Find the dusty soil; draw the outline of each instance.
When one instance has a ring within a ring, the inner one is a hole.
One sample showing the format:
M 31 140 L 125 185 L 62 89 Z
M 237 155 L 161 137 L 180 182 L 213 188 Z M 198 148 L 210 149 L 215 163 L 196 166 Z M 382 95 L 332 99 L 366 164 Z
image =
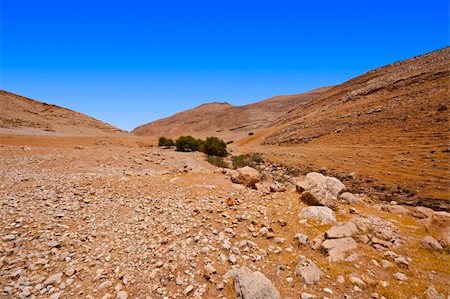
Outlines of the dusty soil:
M 369 298 L 373 292 L 388 298 L 422 298 L 428 287 L 433 286 L 446 297 L 450 288 L 449 253 L 422 249 L 418 240 L 429 234 L 422 221 L 407 215 L 400 215 L 382 211 L 377 203 L 352 205 L 362 215 L 379 217 L 389 222 L 399 230 L 400 244 L 390 249 L 410 259 L 409 268 L 402 268 L 396 264 L 386 269 L 379 265 L 384 252 L 359 242 L 355 252 L 359 255 L 355 261 L 330 263 L 322 251 L 298 245 L 294 239 L 294 234 L 301 233 L 312 239 L 331 226 L 300 222 L 299 211 L 307 205 L 298 201 L 299 195 L 291 184 L 285 192 L 267 194 L 232 183 L 230 177 L 206 162 L 201 153 L 183 153 L 152 147 L 156 140 L 134 137 L 81 137 L 0 135 L 0 297 L 71 298 L 116 298 L 124 290 L 129 298 L 180 298 L 191 297 L 214 298 L 234 298 L 231 281 L 223 281 L 222 276 L 231 268 L 230 255 L 235 254 L 236 264 L 260 271 L 269 278 L 284 298 L 299 298 L 302 292 L 341 299 L 344 294 L 356 298 Z M 386 178 L 403 175 L 406 183 L 408 175 L 384 166 L 403 156 L 401 148 L 390 148 L 388 157 L 384 148 L 372 144 L 363 156 L 356 155 L 360 150 L 344 144 L 334 148 L 308 146 L 267 148 L 268 155 L 283 162 L 298 161 L 313 168 L 317 165 L 374 176 L 379 171 L 386 172 Z M 305 286 L 293 272 L 301 254 L 315 261 L 325 274 L 317 285 Z M 353 218 L 348 205 L 341 205 L 336 213 L 339 222 Z M 209 261 L 218 272 L 205 279 L 204 267 Z M 356 288 L 349 280 L 350 275 L 360 277 L 367 285 Z M 275 236 L 268 239 L 257 232 L 264 227 L 270 228 Z M 399 271 L 407 275 L 408 281 L 399 281 L 392 275 Z M 435 181 L 445 179 L 444 169 L 440 169 Z M 446 154 L 436 153 L 432 159 L 444 159 Z M 344 276 L 345 284 L 336 282 L 339 275 Z M 183 293 L 188 286 L 194 287 L 188 294 Z M 257 245 L 246 246 L 245 239 Z M 419 175 L 414 173 L 408 179 L 415 179 Z M 430 149 L 420 148 L 424 155 Z M 368 189 L 366 194 L 370 199 L 372 195 Z M 333 293 L 324 292 L 328 287 Z

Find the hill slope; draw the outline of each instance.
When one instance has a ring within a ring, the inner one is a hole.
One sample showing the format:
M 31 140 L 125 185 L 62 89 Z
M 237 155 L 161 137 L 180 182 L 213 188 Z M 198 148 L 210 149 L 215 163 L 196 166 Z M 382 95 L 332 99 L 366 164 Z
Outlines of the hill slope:
M 149 136 L 160 136 L 177 137 L 181 135 L 193 135 L 197 137 L 205 137 L 209 135 L 216 135 L 226 139 L 230 139 L 240 136 L 246 136 L 248 132 L 268 126 L 281 115 L 296 107 L 299 104 L 314 98 L 330 88 L 324 87 L 304 94 L 274 97 L 269 99 L 252 104 L 243 106 L 234 106 L 228 103 L 219 103 L 217 102 L 205 104 L 197 107 L 151 123 L 143 125 L 133 130 L 134 134 Z
M 267 159 L 279 163 L 317 170 L 323 167 L 341 174 L 356 173 L 361 181 L 373 182 L 368 185 L 377 190 L 390 190 L 391 195 L 385 200 L 412 201 L 414 193 L 421 200 L 446 199 L 450 205 L 450 169 L 449 158 L 450 144 L 449 117 L 450 97 L 450 48 L 446 48 L 376 69 L 330 89 L 314 99 L 299 106 L 286 115 L 280 117 L 270 128 L 257 132 L 232 144 L 241 152 L 260 152 L 265 154 Z
M 437 109 L 445 109 L 449 101 L 450 71 L 450 47 L 441 50 L 378 68 L 332 88 L 311 101 L 301 105 L 279 120 L 280 129 L 266 138 L 263 144 L 291 144 L 304 143 L 330 134 L 345 133 L 354 139 L 354 135 L 362 136 L 370 130 L 375 130 L 378 137 L 373 141 L 382 142 L 386 137 L 403 136 L 417 140 L 423 138 L 429 140 L 437 137 L 446 143 L 447 132 L 445 128 L 448 120 L 448 113 Z M 392 141 L 388 138 L 387 143 Z
M 117 133 L 122 131 L 117 128 L 88 116 L 59 106 L 47 104 L 11 93 L 6 91 L 0 90 L 0 133 L 35 134 L 39 134 L 88 135 L 100 135 Z

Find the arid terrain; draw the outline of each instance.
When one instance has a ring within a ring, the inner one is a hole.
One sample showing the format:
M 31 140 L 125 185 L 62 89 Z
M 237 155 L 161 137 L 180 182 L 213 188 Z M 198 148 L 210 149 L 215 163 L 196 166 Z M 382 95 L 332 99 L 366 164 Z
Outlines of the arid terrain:
M 243 107 L 236 107 L 226 103 L 208 104 L 138 128 L 131 134 L 82 114 L 1 91 L 0 98 L 0 298 L 241 298 L 245 299 L 262 298 L 450 298 L 450 265 L 449 84 L 450 48 L 442 50 L 374 70 L 337 86 L 322 88 L 302 95 L 277 97 Z M 232 155 L 253 153 L 252 168 L 230 169 L 216 167 L 206 162 L 204 153 L 178 151 L 157 147 L 158 136 L 176 137 L 188 134 L 198 137 L 218 136 L 232 142 L 228 147 Z

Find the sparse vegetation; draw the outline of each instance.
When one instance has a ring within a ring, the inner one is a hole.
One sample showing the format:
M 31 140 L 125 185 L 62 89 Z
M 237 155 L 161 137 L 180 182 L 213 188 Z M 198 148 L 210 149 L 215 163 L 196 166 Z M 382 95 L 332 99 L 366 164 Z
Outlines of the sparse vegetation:
M 217 166 L 218 167 L 225 168 L 229 168 L 229 165 L 224 161 L 223 157 L 220 157 L 212 155 L 207 155 L 206 157 L 206 161 L 213 165 Z
M 182 151 L 186 152 L 191 151 L 200 151 L 212 156 L 224 157 L 228 155 L 226 148 L 227 144 L 221 139 L 217 137 L 209 137 L 205 140 L 195 138 L 191 136 L 180 136 L 174 143 L 172 140 L 168 141 L 163 137 L 160 138 L 160 146 L 165 146 L 164 144 L 168 143 L 171 144 L 170 141 L 176 146 L 176 151 Z
M 209 155 L 223 157 L 227 156 L 226 144 L 223 140 L 216 137 L 208 137 L 205 142 L 204 140 L 203 143 L 203 148 L 205 153 Z
M 253 167 L 255 168 L 259 163 L 263 162 L 263 160 L 261 154 L 257 153 L 252 153 L 248 154 L 235 156 L 232 157 L 232 164 L 234 169 L 239 168 L 247 166 Z
M 200 151 L 203 147 L 203 141 L 200 139 L 195 139 L 194 137 L 190 136 L 180 136 L 175 142 L 177 152 L 178 151 L 182 151 L 186 152 L 191 151 Z
M 168 148 L 172 146 L 175 146 L 175 141 L 174 143 L 173 139 L 170 139 L 163 136 L 162 135 L 159 139 L 158 145 L 161 147 L 165 147 Z

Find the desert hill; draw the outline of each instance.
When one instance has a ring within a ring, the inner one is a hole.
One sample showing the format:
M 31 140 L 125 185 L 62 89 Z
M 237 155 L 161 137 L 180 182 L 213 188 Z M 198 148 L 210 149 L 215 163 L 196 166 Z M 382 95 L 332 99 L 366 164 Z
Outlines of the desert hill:
M 2 90 L 0 90 L 0 132 L 3 133 L 49 135 L 47 134 L 72 135 L 101 135 L 118 133 L 123 131 L 115 127 L 83 114 L 61 107 L 44 103 L 21 96 Z
M 391 136 L 396 138 L 400 136 L 418 139 L 424 138 L 429 141 L 440 138 L 443 143 L 448 139 L 448 133 L 445 127 L 448 120 L 447 112 L 443 112 L 449 102 L 450 70 L 450 48 L 447 48 L 378 68 L 332 88 L 308 102 L 301 104 L 279 120 L 282 125 L 280 129 L 266 138 L 263 144 L 289 144 L 304 143 L 329 134 L 346 133 L 353 138 L 357 135 L 363 136 L 368 130 L 378 130 L 377 142 L 392 142 L 385 138 Z
M 160 136 L 177 137 L 181 135 L 192 135 L 198 137 L 205 137 L 211 135 L 217 135 L 230 140 L 240 136 L 241 138 L 247 135 L 249 131 L 267 127 L 281 115 L 296 107 L 299 104 L 314 98 L 330 88 L 324 87 L 303 94 L 293 95 L 279 96 L 271 98 L 255 103 L 243 106 L 234 106 L 228 103 L 222 103 L 216 102 L 205 104 L 189 110 L 178 113 L 172 116 L 143 125 L 133 130 L 133 134 L 158 137 Z
M 436 51 L 375 69 L 336 86 L 324 88 L 300 95 L 277 97 L 246 106 L 236 107 L 226 104 L 207 104 L 143 126 L 134 130 L 136 134 L 156 136 L 166 135 L 172 137 L 188 134 L 198 137 L 213 135 L 235 142 L 230 146 L 235 153 L 258 152 L 264 154 L 270 161 L 312 170 L 323 168 L 344 173 L 356 172 L 363 181 L 373 182 L 371 187 L 380 190 L 391 190 L 393 195 L 384 199 L 405 201 L 413 195 L 424 200 L 450 199 L 448 154 L 450 137 L 449 126 L 450 47 Z M 251 137 L 248 132 L 255 132 Z M 407 194 L 397 191 L 404 190 Z

